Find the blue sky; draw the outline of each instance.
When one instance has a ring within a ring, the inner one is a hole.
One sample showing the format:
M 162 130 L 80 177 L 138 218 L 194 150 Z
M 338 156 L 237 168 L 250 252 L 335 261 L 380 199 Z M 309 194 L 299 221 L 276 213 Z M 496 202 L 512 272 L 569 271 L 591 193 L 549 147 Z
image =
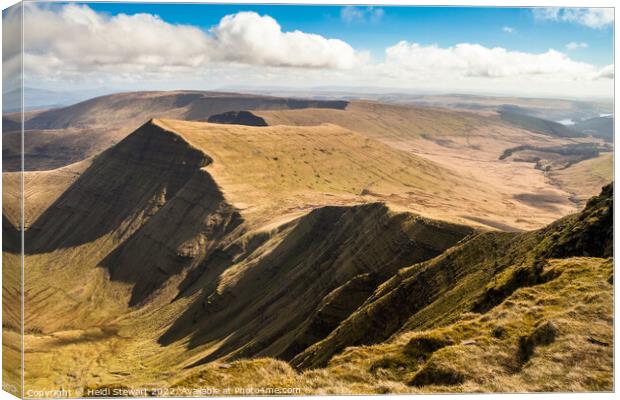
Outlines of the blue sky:
M 114 3 L 27 3 L 24 20 L 26 24 L 24 70 L 28 86 L 52 89 L 122 88 L 127 90 L 248 88 L 271 87 L 304 88 L 333 86 L 356 88 L 378 87 L 413 92 L 457 92 L 495 94 L 519 94 L 566 97 L 610 97 L 613 93 L 613 9 L 579 8 L 508 8 L 452 7 L 251 5 Z M 6 25 L 15 17 L 8 13 L 2 17 Z
M 465 42 L 528 52 L 543 52 L 551 48 L 564 51 L 567 42 L 587 43 L 588 47 L 571 52 L 572 59 L 603 66 L 613 62 L 613 30 L 611 26 L 600 29 L 593 29 L 586 26 L 558 21 L 542 20 L 535 18 L 531 8 L 433 7 L 417 7 L 381 6 L 383 14 L 379 21 L 361 20 L 346 22 L 341 19 L 342 6 L 242 5 L 176 4 L 85 3 L 95 10 L 114 15 L 120 13 L 149 13 L 158 15 L 166 21 L 177 24 L 188 24 L 198 26 L 206 30 L 217 24 L 223 16 L 243 11 L 252 11 L 275 18 L 285 31 L 296 30 L 317 33 L 325 36 L 344 40 L 356 48 L 370 50 L 375 57 L 382 57 L 384 48 L 401 40 L 406 40 L 428 45 L 433 44 L 445 47 Z M 514 32 L 504 32 L 503 27 L 510 27 Z

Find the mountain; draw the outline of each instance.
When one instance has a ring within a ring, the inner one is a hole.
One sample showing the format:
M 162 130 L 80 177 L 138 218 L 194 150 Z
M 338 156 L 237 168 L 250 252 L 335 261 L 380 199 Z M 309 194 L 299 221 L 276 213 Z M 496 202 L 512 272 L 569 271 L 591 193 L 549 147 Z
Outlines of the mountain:
M 25 157 L 24 166 L 26 171 L 51 170 L 88 160 L 118 142 L 153 117 L 216 122 L 235 125 L 274 126 L 282 125 L 310 127 L 328 123 L 342 127 L 398 150 L 407 152 L 441 166 L 451 174 L 467 175 L 463 182 L 472 182 L 488 194 L 485 198 L 489 204 L 502 204 L 500 209 L 514 210 L 498 221 L 493 208 L 478 199 L 469 196 L 462 202 L 451 200 L 445 204 L 460 203 L 471 206 L 458 216 L 460 222 L 481 224 L 499 229 L 535 229 L 575 210 L 597 190 L 592 186 L 582 188 L 562 179 L 553 179 L 552 175 L 564 167 L 591 157 L 591 152 L 574 157 L 562 150 L 580 145 L 586 148 L 597 139 L 564 137 L 537 133 L 506 121 L 492 111 L 469 112 L 420 106 L 389 104 L 372 101 L 314 100 L 228 93 L 189 91 L 170 92 L 132 92 L 99 97 L 69 107 L 26 113 Z M 21 169 L 21 133 L 11 129 L 20 127 L 15 115 L 5 113 L 2 124 L 9 129 L 3 132 L 3 155 L 5 172 Z M 398 191 L 390 195 L 392 201 L 415 211 L 423 209 L 432 217 L 438 217 L 425 204 L 438 202 L 428 193 L 407 194 L 397 202 Z M 505 151 L 523 147 L 546 150 L 543 154 L 537 151 L 522 152 L 508 159 L 501 158 Z M 583 169 L 584 179 L 600 185 L 597 171 Z M 611 162 L 604 169 L 611 171 Z
M 343 109 L 346 105 L 346 101 L 330 100 L 326 101 L 214 92 L 194 91 L 173 91 L 169 92 L 136 92 L 115 94 L 98 97 L 65 107 L 25 113 L 25 170 L 53 169 L 83 160 L 100 152 L 121 140 L 151 118 L 177 118 L 189 120 L 205 120 L 214 114 L 243 109 L 301 109 L 309 107 Z M 21 123 L 21 114 L 4 114 L 3 119 L 3 158 L 5 171 L 15 171 L 20 169 Z
M 466 383 L 479 384 L 472 370 L 454 364 L 449 371 L 438 356 L 455 350 L 454 358 L 471 348 L 462 343 L 481 337 L 479 353 L 486 354 L 486 346 L 496 346 L 507 355 L 492 365 L 522 374 L 550 339 L 539 340 L 537 329 L 553 330 L 558 347 L 577 334 L 592 336 L 593 342 L 580 342 L 583 356 L 596 358 L 600 365 L 587 365 L 587 370 L 599 377 L 578 388 L 608 387 L 609 349 L 600 343 L 609 343 L 612 328 L 608 310 L 610 268 L 612 187 L 608 187 L 580 213 L 533 232 L 497 232 L 525 211 L 479 180 L 379 140 L 330 123 L 314 126 L 250 126 L 154 118 L 96 157 L 52 171 L 32 171 L 24 173 L 26 203 L 31 206 L 25 217 L 25 362 L 30 366 L 26 383 L 42 388 L 105 388 L 210 384 L 219 385 L 236 377 L 272 384 L 269 379 L 290 379 L 312 393 L 312 379 L 352 392 L 430 390 L 434 387 L 467 390 Z M 585 283 L 583 307 L 591 308 L 596 330 L 586 334 L 567 304 L 552 301 L 537 303 L 547 292 L 572 290 L 567 281 Z M 545 292 L 524 297 L 541 310 L 532 318 L 506 313 L 488 318 L 529 287 Z M 13 244 L 20 213 L 19 206 L 3 208 L 3 235 Z M 9 281 L 21 271 L 16 246 L 6 246 L 4 272 Z M 5 195 L 19 198 L 20 174 L 4 173 Z M 19 316 L 7 315 L 4 321 L 7 343 L 19 337 Z M 489 320 L 506 319 L 505 339 L 493 339 Z M 5 304 L 17 306 L 21 302 L 18 289 L 5 292 Z M 350 370 L 363 371 L 356 388 L 346 379 Z M 6 357 L 18 357 L 17 347 L 4 347 Z M 524 390 L 539 390 L 535 383 L 523 386 Z M 561 368 L 570 364 L 545 358 Z M 252 377 L 264 367 L 270 373 Z M 226 369 L 228 378 L 220 379 L 220 371 Z M 98 362 L 87 363 L 95 352 Z
M 612 388 L 613 292 L 613 187 L 607 185 L 600 195 L 589 201 L 583 212 L 560 220 L 541 230 L 524 233 L 482 233 L 470 236 L 436 258 L 404 268 L 375 290 L 362 305 L 325 338 L 306 349 L 292 360 L 293 368 L 279 361 L 268 359 L 236 361 L 222 369 L 222 364 L 207 365 L 176 382 L 173 387 L 223 387 L 249 381 L 267 387 L 288 384 L 301 388 L 302 393 L 387 393 L 501 391 L 553 391 L 570 389 L 576 391 L 607 390 Z

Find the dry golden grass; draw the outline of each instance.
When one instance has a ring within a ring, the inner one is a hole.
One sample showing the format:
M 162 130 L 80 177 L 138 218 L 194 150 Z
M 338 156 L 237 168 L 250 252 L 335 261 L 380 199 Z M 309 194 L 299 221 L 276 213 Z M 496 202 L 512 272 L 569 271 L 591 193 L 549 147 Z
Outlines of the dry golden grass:
M 377 139 L 386 140 L 396 140 L 426 136 L 461 136 L 469 134 L 483 126 L 491 124 L 492 120 L 475 114 L 456 111 L 389 104 L 363 101 L 355 101 L 350 103 L 345 110 L 319 109 L 254 111 L 254 113 L 264 118 L 269 125 L 287 125 L 310 126 L 325 123 L 335 124 Z
M 396 209 L 416 212 L 431 218 L 488 228 L 527 229 L 541 226 L 573 211 L 575 207 L 567 200 L 550 208 L 538 207 L 516 200 L 511 193 L 500 192 L 484 178 L 479 179 L 473 171 L 466 169 L 463 175 L 455 168 L 410 152 L 400 150 L 368 137 L 336 125 L 254 127 L 171 120 L 158 120 L 157 124 L 178 134 L 215 160 L 206 169 L 217 181 L 227 198 L 248 219 L 257 218 L 263 223 L 268 222 L 259 215 L 278 216 L 296 216 L 318 206 L 328 204 L 348 204 L 382 200 Z M 329 113 L 335 110 L 321 110 Z
M 591 197 L 592 192 L 613 180 L 613 153 L 602 153 L 599 157 L 579 162 L 565 169 L 550 172 L 550 178 L 571 193 L 578 202 L 582 205 Z
M 465 313 L 458 322 L 434 330 L 400 332 L 384 344 L 349 348 L 333 359 L 325 369 L 296 372 L 285 364 L 274 360 L 256 360 L 233 362 L 228 369 L 216 364 L 203 367 L 176 383 L 175 387 L 298 387 L 305 394 L 346 393 L 490 392 L 608 391 L 613 389 L 613 287 L 608 281 L 613 269 L 612 260 L 588 258 L 552 260 L 547 267 L 548 272 L 559 274 L 555 279 L 540 285 L 519 289 L 498 306 L 485 314 Z
M 506 123 L 492 113 L 478 113 L 361 101 L 353 101 L 343 110 L 327 110 L 323 109 L 254 111 L 271 125 L 289 125 L 310 126 L 325 123 L 332 123 L 376 139 L 394 148 L 408 152 L 427 159 L 469 180 L 482 182 L 497 192 L 503 204 L 522 209 L 518 218 L 508 217 L 499 224 L 482 210 L 476 210 L 475 215 L 463 214 L 472 223 L 488 220 L 492 226 L 502 229 L 510 228 L 537 229 L 564 215 L 578 211 L 579 207 L 572 201 L 577 189 L 561 179 L 549 179 L 544 172 L 535 168 L 535 164 L 498 159 L 505 149 L 525 144 L 535 146 L 556 146 L 593 141 L 589 138 L 559 138 L 528 131 Z M 579 188 L 578 196 L 583 200 L 595 195 L 604 183 L 596 178 L 586 185 Z M 541 101 L 529 98 L 526 102 L 540 105 Z M 565 103 L 559 100 L 557 106 L 564 107 Z M 524 198 L 537 200 L 523 202 Z M 486 99 L 492 103 L 498 99 Z
M 23 225 L 27 228 L 70 186 L 91 163 L 92 159 L 88 159 L 58 169 L 46 171 L 27 171 L 23 173 L 24 185 L 24 214 L 25 220 Z M 5 172 L 3 175 L 3 189 L 7 197 L 3 207 L 3 214 L 12 222 L 14 226 L 18 225 L 20 210 L 19 211 L 20 203 L 19 198 L 22 172 Z

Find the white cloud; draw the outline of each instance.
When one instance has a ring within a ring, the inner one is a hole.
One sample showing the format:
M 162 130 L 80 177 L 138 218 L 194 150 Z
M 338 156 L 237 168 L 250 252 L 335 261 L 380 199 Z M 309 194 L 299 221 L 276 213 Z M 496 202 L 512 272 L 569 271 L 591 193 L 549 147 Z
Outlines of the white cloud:
M 25 24 L 36 28 L 26 30 L 24 63 L 26 71 L 59 80 L 62 75 L 75 75 L 105 71 L 132 76 L 202 70 L 218 63 L 231 62 L 243 64 L 283 67 L 349 69 L 366 60 L 368 55 L 356 51 L 346 42 L 300 31 L 283 32 L 280 26 L 272 17 L 246 12 L 226 16 L 208 32 L 193 26 L 171 24 L 152 14 L 117 15 L 111 16 L 95 12 L 86 5 L 42 6 L 29 3 L 26 9 Z
M 488 48 L 478 44 L 462 43 L 452 47 L 442 48 L 434 45 L 428 46 L 402 41 L 397 44 L 386 49 L 386 66 L 392 70 L 409 77 L 413 76 L 424 79 L 436 79 L 445 76 L 465 78 L 469 77 L 504 78 L 520 78 L 525 80 L 538 77 L 554 80 L 591 80 L 604 77 L 599 69 L 592 65 L 570 59 L 567 55 L 552 49 L 544 53 L 530 53 L 515 51 L 510 51 L 500 47 Z
M 507 33 L 514 33 L 515 31 L 515 29 L 511 27 L 507 26 L 503 26 L 505 27 L 502 27 L 502 31 L 506 32 Z
M 574 50 L 578 49 L 587 48 L 588 46 L 588 44 L 584 42 L 571 42 L 565 45 L 567 50 Z
M 349 69 L 366 60 L 366 56 L 357 52 L 346 42 L 336 39 L 327 39 L 320 35 L 304 33 L 300 31 L 282 32 L 280 25 L 272 18 L 268 16 L 261 16 L 252 12 L 243 12 L 224 17 L 219 24 L 213 30 L 216 54 L 220 60 L 263 65 L 278 66 L 328 68 L 338 68 Z
M 348 23 L 361 22 L 368 22 L 375 23 L 379 22 L 382 18 L 384 14 L 384 9 L 371 6 L 366 7 L 346 6 L 341 9 L 341 18 L 344 22 Z
M 542 20 L 548 20 L 570 22 L 580 24 L 592 28 L 600 29 L 612 25 L 614 22 L 614 8 L 535 8 L 533 11 L 536 18 Z

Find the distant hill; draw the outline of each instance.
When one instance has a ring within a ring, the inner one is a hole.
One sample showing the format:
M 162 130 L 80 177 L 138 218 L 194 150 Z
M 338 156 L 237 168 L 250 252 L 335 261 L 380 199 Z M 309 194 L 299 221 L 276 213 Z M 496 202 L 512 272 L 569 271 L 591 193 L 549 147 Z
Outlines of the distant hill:
M 590 135 L 604 139 L 608 141 L 613 141 L 614 137 L 614 116 L 606 116 L 604 117 L 598 117 L 592 118 L 577 122 L 574 126 L 570 127 L 576 131 L 584 133 L 582 134 Z
M 83 101 L 109 92 L 102 89 L 96 90 L 62 91 L 25 87 L 23 93 L 21 88 L 8 91 L 3 93 L 3 113 L 16 112 L 21 110 L 23 101 L 24 109 L 27 111 L 63 107 Z
M 500 116 L 505 121 L 530 131 L 563 138 L 570 138 L 584 136 L 583 134 L 562 124 L 513 111 L 504 109 L 504 110 L 499 111 Z

